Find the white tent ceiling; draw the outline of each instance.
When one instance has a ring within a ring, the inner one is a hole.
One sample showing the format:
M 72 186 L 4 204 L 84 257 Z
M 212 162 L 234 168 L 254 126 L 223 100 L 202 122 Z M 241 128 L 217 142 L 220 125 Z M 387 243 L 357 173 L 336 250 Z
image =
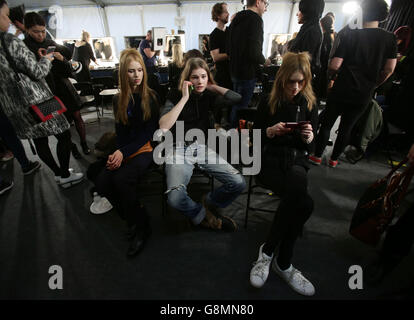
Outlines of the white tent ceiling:
M 26 8 L 40 8 L 49 7 L 53 5 L 59 5 L 64 7 L 81 6 L 93 6 L 98 5 L 102 7 L 117 5 L 140 5 L 161 4 L 196 3 L 211 2 L 211 0 L 180 0 L 176 1 L 172 0 L 138 0 L 140 1 L 132 0 L 66 0 L 8 0 L 10 7 L 16 6 L 22 4 L 24 4 Z M 298 2 L 298 0 L 270 0 L 270 3 L 283 2 Z M 325 3 L 334 2 L 344 2 L 348 0 L 326 0 Z M 240 3 L 241 0 L 231 0 L 227 3 L 234 2 Z

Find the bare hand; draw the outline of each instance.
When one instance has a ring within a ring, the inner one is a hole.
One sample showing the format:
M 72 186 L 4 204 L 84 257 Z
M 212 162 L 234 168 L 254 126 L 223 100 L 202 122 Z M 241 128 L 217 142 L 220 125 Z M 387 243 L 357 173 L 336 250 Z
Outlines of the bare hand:
M 411 147 L 407 156 L 409 160 L 409 163 L 412 164 L 414 163 L 414 143 Z
M 182 91 L 182 97 L 187 100 L 189 99 L 189 86 L 193 86 L 193 84 L 189 81 L 185 81 L 183 82 Z
M 271 127 L 271 131 L 277 136 L 282 136 L 286 134 L 291 132 L 292 130 L 292 128 L 287 128 L 285 127 L 286 123 L 282 122 L 280 122 Z
M 121 151 L 120 150 L 116 150 L 114 153 L 109 156 L 106 164 L 106 168 L 111 171 L 114 170 L 118 169 L 121 165 L 123 160 L 123 155 Z
M 312 125 L 310 124 L 304 124 L 301 128 L 301 135 L 303 139 L 306 143 L 308 143 L 312 142 L 314 136 L 313 133 Z
M 62 53 L 56 52 L 53 53 L 54 58 L 55 58 L 60 61 L 63 61 L 64 59 L 64 57 L 60 54 Z

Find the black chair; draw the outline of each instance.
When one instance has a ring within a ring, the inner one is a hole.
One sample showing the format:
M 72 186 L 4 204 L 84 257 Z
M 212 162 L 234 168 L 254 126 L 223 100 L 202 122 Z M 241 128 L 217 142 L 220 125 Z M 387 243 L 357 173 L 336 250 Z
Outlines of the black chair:
M 82 108 L 94 106 L 96 111 L 98 121 L 100 121 L 99 106 L 98 102 L 99 96 L 97 91 L 93 86 L 91 82 L 75 82 L 75 80 L 71 80 L 74 86 L 79 93 L 81 100 L 82 104 Z

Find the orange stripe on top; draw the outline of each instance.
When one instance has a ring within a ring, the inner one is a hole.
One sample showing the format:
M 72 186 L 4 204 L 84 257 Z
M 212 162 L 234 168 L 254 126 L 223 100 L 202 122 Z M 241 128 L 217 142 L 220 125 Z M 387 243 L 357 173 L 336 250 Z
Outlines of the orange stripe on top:
M 142 153 L 151 152 L 153 151 L 153 149 L 149 140 L 146 144 L 141 147 L 138 151 L 134 153 L 124 160 L 126 162 L 131 159 L 132 159 L 138 155 Z

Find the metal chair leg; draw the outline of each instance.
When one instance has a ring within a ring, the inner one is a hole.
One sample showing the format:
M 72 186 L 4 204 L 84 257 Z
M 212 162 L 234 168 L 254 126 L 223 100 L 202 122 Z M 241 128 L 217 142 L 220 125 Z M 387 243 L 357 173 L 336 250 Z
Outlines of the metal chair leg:
M 248 215 L 250 204 L 250 199 L 252 187 L 252 184 L 253 176 L 250 176 L 249 179 L 248 194 L 247 198 L 247 202 L 245 216 L 245 224 L 244 226 L 246 230 L 247 228 L 248 219 Z

